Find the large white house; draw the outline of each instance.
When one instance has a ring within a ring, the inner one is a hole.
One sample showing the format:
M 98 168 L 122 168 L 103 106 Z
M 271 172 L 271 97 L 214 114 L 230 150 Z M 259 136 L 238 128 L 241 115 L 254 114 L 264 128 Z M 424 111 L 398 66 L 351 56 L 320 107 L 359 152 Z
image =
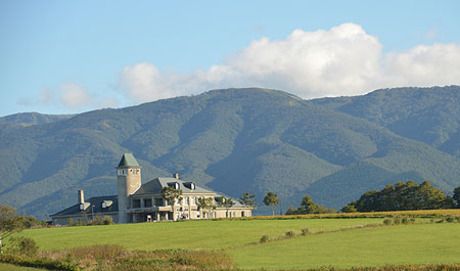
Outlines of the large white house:
M 223 218 L 244 217 L 252 216 L 253 207 L 241 204 L 238 200 L 230 199 L 213 191 L 201 187 L 191 181 L 181 180 L 177 173 L 172 177 L 158 177 L 142 185 L 141 178 L 141 168 L 132 153 L 124 153 L 117 167 L 117 189 L 118 195 L 94 197 L 85 200 L 83 190 L 78 190 L 78 203 L 51 216 L 54 224 L 66 225 L 69 221 L 79 222 L 77 221 L 87 222 L 98 216 L 111 216 L 115 223 L 131 223 L 151 221 L 193 219 Z M 163 196 L 162 192 L 167 186 L 182 194 L 173 200 L 166 200 Z

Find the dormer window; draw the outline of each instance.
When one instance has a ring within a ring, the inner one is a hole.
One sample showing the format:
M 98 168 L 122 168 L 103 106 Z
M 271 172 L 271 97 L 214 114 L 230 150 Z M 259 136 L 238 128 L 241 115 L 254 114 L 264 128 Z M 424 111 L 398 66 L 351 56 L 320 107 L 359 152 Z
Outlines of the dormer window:
M 194 183 L 192 182 L 185 182 L 184 185 L 185 187 L 191 190 L 195 190 L 196 187 Z
M 177 182 L 172 182 L 167 184 L 168 186 L 173 188 L 177 190 L 180 188 L 180 184 Z
M 103 209 L 108 208 L 112 206 L 113 202 L 112 200 L 105 200 L 102 202 L 102 206 L 101 206 Z

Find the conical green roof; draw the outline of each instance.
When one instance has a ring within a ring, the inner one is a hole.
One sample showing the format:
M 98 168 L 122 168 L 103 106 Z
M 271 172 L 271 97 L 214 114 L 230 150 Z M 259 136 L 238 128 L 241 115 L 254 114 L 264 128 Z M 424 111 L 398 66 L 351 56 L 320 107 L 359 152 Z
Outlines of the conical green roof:
M 140 167 L 137 161 L 132 153 L 124 153 L 119 163 L 118 167 Z

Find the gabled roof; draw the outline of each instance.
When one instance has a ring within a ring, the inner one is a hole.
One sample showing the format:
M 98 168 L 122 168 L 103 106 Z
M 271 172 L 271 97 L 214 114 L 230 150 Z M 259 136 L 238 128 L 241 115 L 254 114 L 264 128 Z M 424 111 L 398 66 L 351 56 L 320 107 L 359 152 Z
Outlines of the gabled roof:
M 118 167 L 140 167 L 137 161 L 132 153 L 124 153 L 118 165 Z
M 92 212 L 96 215 L 113 212 L 118 212 L 118 200 L 116 195 L 110 195 L 112 196 L 107 196 L 93 197 L 85 200 L 85 202 L 89 203 L 89 207 L 83 212 L 85 212 L 90 215 Z M 76 215 L 81 214 L 80 205 L 78 203 L 70 207 L 61 211 L 51 215 L 51 217 L 56 216 Z M 103 201 L 112 201 L 111 207 L 106 208 L 102 208 Z M 94 208 L 90 207 L 94 205 Z
M 194 183 L 194 189 L 191 189 L 190 185 L 186 185 L 194 182 L 183 181 L 179 179 L 166 177 L 159 177 L 148 182 L 142 185 L 134 194 L 135 195 L 151 193 L 154 194 L 160 194 L 163 188 L 169 186 L 168 184 L 173 183 L 179 183 L 179 189 L 184 193 L 215 193 L 214 191 L 208 190 L 204 188 L 199 186 Z

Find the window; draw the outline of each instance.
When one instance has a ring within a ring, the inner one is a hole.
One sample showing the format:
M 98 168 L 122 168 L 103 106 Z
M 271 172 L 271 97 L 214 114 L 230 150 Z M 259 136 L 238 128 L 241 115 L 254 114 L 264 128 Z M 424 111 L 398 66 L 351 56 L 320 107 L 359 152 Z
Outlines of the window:
M 152 199 L 144 199 L 144 207 L 149 208 L 147 207 L 152 207 Z
M 140 199 L 133 199 L 133 206 L 131 207 L 136 208 L 140 208 L 141 203 Z

